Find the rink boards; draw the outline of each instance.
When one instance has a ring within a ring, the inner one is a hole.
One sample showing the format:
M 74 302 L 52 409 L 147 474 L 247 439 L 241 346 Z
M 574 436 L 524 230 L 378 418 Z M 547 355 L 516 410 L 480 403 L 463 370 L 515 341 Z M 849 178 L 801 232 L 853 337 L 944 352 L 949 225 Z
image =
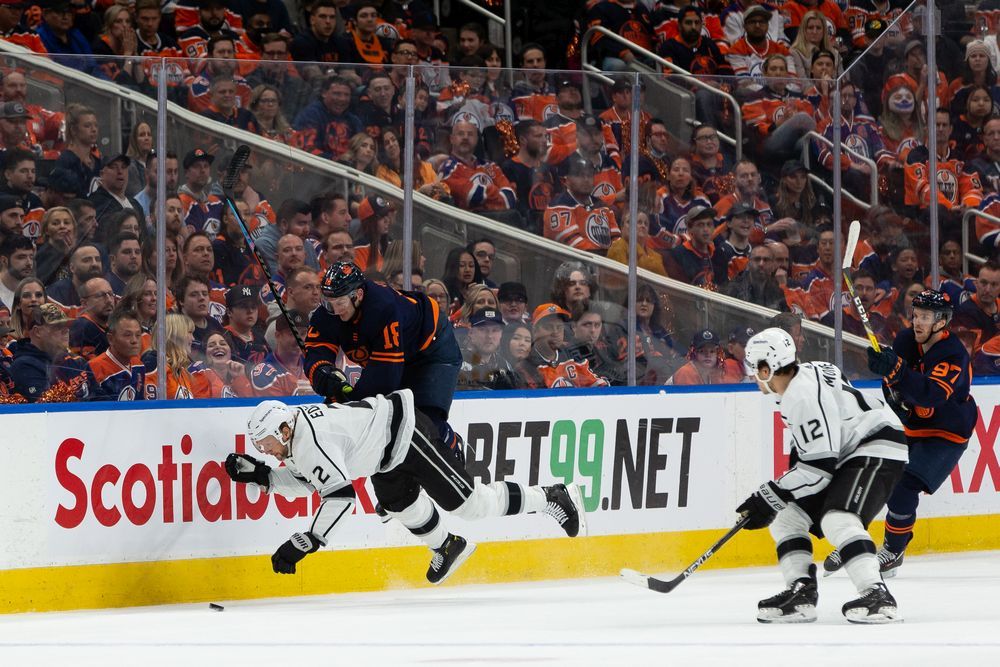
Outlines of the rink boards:
M 374 497 L 368 480 L 356 480 L 356 514 L 342 524 L 330 548 L 307 557 L 294 577 L 272 574 L 269 555 L 294 532 L 307 529 L 317 498 L 268 497 L 230 482 L 220 463 L 228 452 L 247 449 L 242 432 L 251 403 L 231 401 L 158 404 L 156 410 L 99 406 L 7 407 L 0 422 L 7 474 L 0 488 L 0 591 L 0 612 L 37 611 L 373 590 L 427 585 L 424 576 L 431 554 L 396 523 L 382 524 L 374 514 Z M 452 580 L 460 584 L 610 575 L 624 566 L 663 572 L 684 567 L 736 519 L 733 508 L 759 484 L 786 469 L 788 440 L 771 400 L 746 386 L 723 391 L 668 389 L 570 390 L 524 393 L 467 394 L 455 402 L 451 421 L 473 449 L 467 467 L 482 482 L 512 480 L 533 485 L 573 480 L 583 487 L 591 536 L 570 540 L 545 516 L 521 516 L 468 523 L 445 516 L 451 529 L 479 543 L 478 551 Z M 994 448 L 1000 428 L 1000 385 L 978 384 L 974 392 L 980 408 L 979 424 L 957 471 L 937 494 L 923 499 L 913 552 L 1000 549 L 1000 469 Z M 765 530 L 739 535 L 708 564 L 727 567 L 774 563 L 774 546 Z M 816 546 L 820 556 L 829 549 L 825 542 Z M 881 540 L 881 523 L 872 532 Z

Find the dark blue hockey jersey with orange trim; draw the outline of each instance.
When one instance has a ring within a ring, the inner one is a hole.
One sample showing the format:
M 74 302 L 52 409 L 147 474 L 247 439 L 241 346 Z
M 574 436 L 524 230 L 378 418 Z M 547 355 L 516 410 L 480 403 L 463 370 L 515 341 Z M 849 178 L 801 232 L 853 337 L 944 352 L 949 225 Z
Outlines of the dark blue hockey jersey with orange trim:
M 74 354 L 81 356 L 88 361 L 108 349 L 107 329 L 99 325 L 86 313 L 74 320 L 70 328 L 70 351 Z
M 883 389 L 892 404 L 897 403 L 890 398 L 889 388 L 897 392 L 911 409 L 899 415 L 907 438 L 929 438 L 942 439 L 963 445 L 972 434 L 977 418 L 976 403 L 970 392 L 972 375 L 972 369 L 968 353 L 958 338 L 945 331 L 944 337 L 926 351 L 917 343 L 912 329 L 905 329 L 898 334 L 893 343 L 893 349 L 903 361 L 904 367 L 898 380 L 890 386 L 883 381 Z
M 112 357 L 109 349 L 101 354 L 91 359 L 88 363 L 94 378 L 95 391 L 94 400 L 119 401 L 144 400 L 145 388 L 145 367 L 141 359 L 137 356 L 132 358 L 127 365 Z
M 312 314 L 306 341 L 305 373 L 311 382 L 316 368 L 324 364 L 336 365 L 338 352 L 342 350 L 349 361 L 364 368 L 351 397 L 359 399 L 381 393 L 387 393 L 401 388 L 405 366 L 435 357 L 442 345 L 453 343 L 459 364 L 462 357 L 452 336 L 442 337 L 441 332 L 451 325 L 445 313 L 441 313 L 437 301 L 417 292 L 399 292 L 380 282 L 365 281 L 363 298 L 353 319 L 347 323 L 321 306 Z

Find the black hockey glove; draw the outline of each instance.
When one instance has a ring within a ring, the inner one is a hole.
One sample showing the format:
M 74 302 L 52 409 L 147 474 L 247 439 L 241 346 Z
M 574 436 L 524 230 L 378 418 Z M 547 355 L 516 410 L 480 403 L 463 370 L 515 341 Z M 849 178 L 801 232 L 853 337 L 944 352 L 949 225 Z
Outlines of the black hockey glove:
M 313 372 L 311 380 L 312 387 L 317 394 L 326 398 L 341 402 L 345 401 L 353 389 L 344 373 L 331 364 L 319 365 Z
M 266 491 L 270 485 L 269 478 L 270 466 L 255 458 L 245 454 L 230 453 L 227 457 L 225 463 L 225 470 L 232 480 L 240 483 L 257 484 Z
M 750 518 L 745 528 L 749 530 L 761 529 L 771 525 L 778 511 L 784 509 L 793 498 L 791 493 L 779 487 L 773 482 L 766 482 L 755 493 L 751 495 L 736 509 L 737 513 L 745 515 Z
M 296 570 L 296 564 L 307 555 L 318 550 L 320 543 L 312 533 L 296 533 L 287 541 L 281 545 L 271 558 L 273 571 L 279 574 L 294 574 Z
M 890 348 L 883 348 L 878 352 L 870 347 L 866 349 L 867 357 L 867 364 L 870 371 L 884 378 L 887 384 L 895 384 L 899 379 L 902 373 L 904 367 L 903 360 Z

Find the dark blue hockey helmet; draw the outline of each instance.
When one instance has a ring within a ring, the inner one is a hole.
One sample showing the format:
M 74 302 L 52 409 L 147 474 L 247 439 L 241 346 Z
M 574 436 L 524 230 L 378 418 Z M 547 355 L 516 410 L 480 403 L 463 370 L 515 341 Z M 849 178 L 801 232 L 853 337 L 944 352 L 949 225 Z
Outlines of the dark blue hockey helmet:
M 335 298 L 348 295 L 365 284 L 365 277 L 363 272 L 355 263 L 346 261 L 333 263 L 327 270 L 323 278 L 321 285 L 322 294 L 328 298 Z
M 949 296 L 941 291 L 930 289 L 926 289 L 913 298 L 912 307 L 931 311 L 937 313 L 943 313 L 949 318 L 953 311 L 953 305 Z

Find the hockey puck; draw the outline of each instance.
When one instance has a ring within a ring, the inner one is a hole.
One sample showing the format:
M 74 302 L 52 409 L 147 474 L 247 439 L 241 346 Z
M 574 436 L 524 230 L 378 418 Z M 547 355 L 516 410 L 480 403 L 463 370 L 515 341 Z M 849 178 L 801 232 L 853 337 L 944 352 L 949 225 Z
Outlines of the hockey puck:
M 210 603 L 209 605 L 209 609 L 213 611 L 220 612 L 224 611 L 224 606 L 214 603 Z

